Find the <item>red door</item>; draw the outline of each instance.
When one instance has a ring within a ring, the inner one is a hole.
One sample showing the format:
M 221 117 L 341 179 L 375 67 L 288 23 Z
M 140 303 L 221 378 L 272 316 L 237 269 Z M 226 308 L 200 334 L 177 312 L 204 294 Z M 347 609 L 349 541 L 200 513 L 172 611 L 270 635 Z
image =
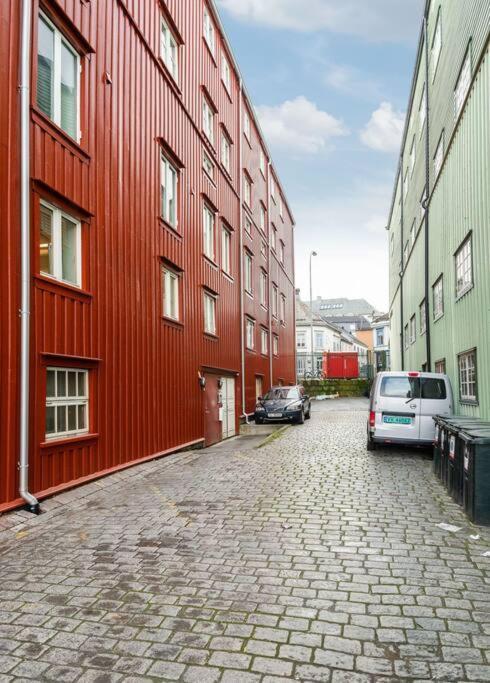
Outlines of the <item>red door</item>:
M 219 376 L 211 374 L 205 374 L 206 384 L 204 392 L 204 428 L 205 446 L 207 447 L 219 442 L 222 440 L 222 423 L 219 418 L 220 417 L 219 390 L 218 384 Z

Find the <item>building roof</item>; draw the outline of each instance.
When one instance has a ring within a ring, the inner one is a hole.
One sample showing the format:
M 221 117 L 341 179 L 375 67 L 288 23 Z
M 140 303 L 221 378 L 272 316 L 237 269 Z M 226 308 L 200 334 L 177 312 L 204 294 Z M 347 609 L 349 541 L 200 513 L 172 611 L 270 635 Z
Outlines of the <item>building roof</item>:
M 371 324 L 369 320 L 364 316 L 360 315 L 354 316 L 336 316 L 324 315 L 323 318 L 330 322 L 332 322 L 336 325 L 341 327 L 355 325 L 357 330 L 371 330 Z
M 346 298 L 324 299 L 320 297 L 312 303 L 313 310 L 327 317 L 348 316 L 372 316 L 379 313 L 374 306 L 364 299 L 348 299 Z
M 296 326 L 309 325 L 311 321 L 312 312 L 310 307 L 306 302 L 302 302 L 296 297 Z M 313 322 L 315 326 L 327 327 L 340 334 L 341 332 L 340 328 L 326 320 L 324 317 L 313 311 Z

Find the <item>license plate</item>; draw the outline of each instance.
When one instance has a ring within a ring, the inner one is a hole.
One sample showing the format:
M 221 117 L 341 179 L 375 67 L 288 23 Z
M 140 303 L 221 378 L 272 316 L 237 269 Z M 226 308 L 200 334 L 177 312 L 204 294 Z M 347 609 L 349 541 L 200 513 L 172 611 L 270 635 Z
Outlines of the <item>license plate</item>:
M 411 425 L 412 423 L 412 418 L 408 417 L 396 416 L 385 415 L 383 418 L 384 423 L 390 424 Z
M 267 416 L 270 418 L 280 418 L 282 417 L 282 413 L 271 413 Z

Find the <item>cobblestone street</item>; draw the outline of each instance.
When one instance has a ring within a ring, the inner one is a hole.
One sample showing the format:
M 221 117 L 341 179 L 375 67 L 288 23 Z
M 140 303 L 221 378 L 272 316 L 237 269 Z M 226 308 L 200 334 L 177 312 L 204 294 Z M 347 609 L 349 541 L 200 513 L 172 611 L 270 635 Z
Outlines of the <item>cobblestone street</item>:
M 235 439 L 207 451 L 180 454 L 131 469 L 43 503 L 46 513 L 36 519 L 19 512 L 1 517 L 0 536 L 0 680 L 73 681 L 178 681 L 206 683 L 270 683 L 287 680 L 355 683 L 393 681 L 490 681 L 490 559 L 482 556 L 490 548 L 489 531 L 471 526 L 432 474 L 430 457 L 418 451 L 383 450 L 368 454 L 365 448 L 366 400 L 316 403 L 311 421 L 288 429 L 261 449 L 254 438 Z M 435 526 L 441 522 L 455 524 L 462 530 L 451 534 Z

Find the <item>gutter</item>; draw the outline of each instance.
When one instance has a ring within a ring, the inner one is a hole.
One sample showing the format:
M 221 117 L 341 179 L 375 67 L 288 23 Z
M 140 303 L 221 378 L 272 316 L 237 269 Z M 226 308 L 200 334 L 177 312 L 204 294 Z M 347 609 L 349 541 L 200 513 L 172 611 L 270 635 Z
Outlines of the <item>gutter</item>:
M 272 298 L 273 294 L 272 283 L 272 260 L 271 233 L 272 225 L 270 208 L 271 188 L 271 165 L 270 156 L 269 156 L 267 168 L 267 206 L 268 248 L 268 277 L 269 289 L 268 312 L 269 334 L 269 361 L 270 387 L 273 387 L 273 375 L 274 339 L 272 325 Z
M 429 90 L 429 57 L 428 34 L 428 20 L 427 15 L 424 18 L 425 50 L 425 67 L 426 89 L 425 93 L 426 119 L 425 151 L 426 155 L 426 169 L 424 220 L 424 232 L 425 254 L 424 270 L 425 298 L 424 315 L 425 313 L 426 356 L 427 372 L 431 372 L 431 341 L 430 318 L 430 305 L 429 301 L 430 295 L 429 268 L 429 204 L 430 190 L 429 186 L 430 180 L 430 111 L 429 107 L 430 103 Z
M 401 237 L 400 256 L 400 301 L 400 332 L 401 354 L 401 368 L 403 372 L 405 369 L 405 350 L 404 327 L 404 316 L 403 293 L 403 281 L 405 264 L 404 263 L 404 194 L 403 171 L 403 146 L 400 156 L 398 175 L 398 180 L 394 187 L 400 182 L 400 233 Z
M 239 176 L 240 180 L 239 185 L 239 247 L 240 251 L 239 258 L 240 305 L 240 346 L 241 368 L 241 387 L 242 417 L 245 421 L 248 425 L 248 416 L 246 410 L 245 360 L 245 344 L 244 340 L 245 332 L 244 305 L 243 259 L 243 185 L 242 178 L 243 156 L 243 132 L 242 128 L 243 122 L 243 83 L 240 77 L 239 84 L 239 164 Z
M 29 445 L 29 414 L 30 392 L 29 374 L 30 348 L 30 290 L 31 282 L 30 259 L 30 80 L 31 46 L 32 0 L 23 0 L 21 20 L 21 78 L 19 87 L 20 95 L 21 162 L 20 188 L 21 192 L 21 307 L 19 312 L 21 320 L 20 379 L 20 427 L 19 460 L 18 464 L 19 474 L 19 493 L 26 503 L 26 509 L 36 515 L 41 512 L 38 500 L 28 491 Z

